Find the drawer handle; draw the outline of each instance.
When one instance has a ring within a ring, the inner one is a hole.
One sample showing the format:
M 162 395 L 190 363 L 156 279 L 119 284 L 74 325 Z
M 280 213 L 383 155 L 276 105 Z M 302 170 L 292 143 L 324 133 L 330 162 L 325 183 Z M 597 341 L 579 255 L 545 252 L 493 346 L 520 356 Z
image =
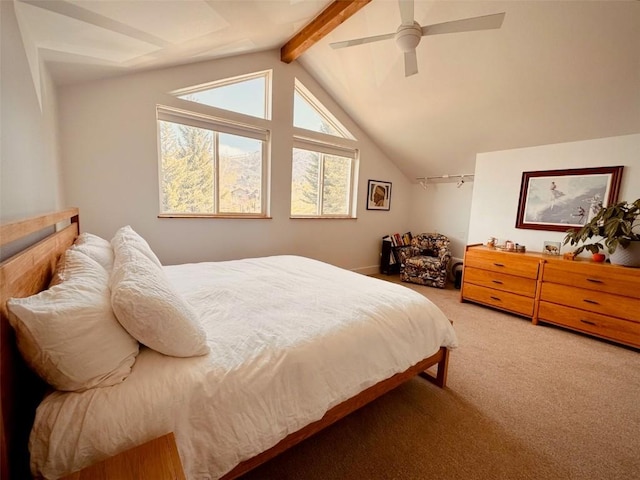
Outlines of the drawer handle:
M 494 262 L 494 265 L 498 267 L 504 267 L 505 265 L 501 263 Z
M 580 322 L 590 325 L 594 326 L 598 325 L 594 322 L 589 320 L 584 319 L 580 319 Z
M 589 278 L 585 279 L 589 282 L 601 284 L 603 283 L 603 281 L 598 279 Z
M 493 283 L 502 285 L 503 283 L 502 281 L 496 280 L 492 280 Z
M 501 301 L 501 299 L 500 298 L 495 296 L 491 296 L 490 298 L 497 301 Z
M 600 304 L 596 301 L 588 299 L 583 299 L 584 302 L 587 303 L 595 305 L 599 305 Z

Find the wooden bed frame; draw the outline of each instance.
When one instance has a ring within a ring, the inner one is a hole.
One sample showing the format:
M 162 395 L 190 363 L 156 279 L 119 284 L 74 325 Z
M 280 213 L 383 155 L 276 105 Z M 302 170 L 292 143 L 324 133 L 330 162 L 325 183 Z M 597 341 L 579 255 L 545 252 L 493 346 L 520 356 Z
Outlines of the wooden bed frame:
M 58 259 L 65 250 L 72 245 L 79 233 L 79 213 L 76 207 L 0 226 L 0 246 L 10 245 L 22 247 L 21 251 L 0 263 L 0 349 L 1 399 L 0 422 L 0 479 L 30 479 L 28 444 L 28 438 L 33 422 L 36 408 L 47 388 L 46 384 L 27 368 L 17 349 L 13 330 L 9 324 L 6 302 L 10 297 L 26 297 L 37 293 L 47 288 Z M 446 382 L 448 359 L 448 350 L 443 346 L 437 353 L 423 360 L 407 370 L 372 386 L 350 399 L 330 409 L 323 418 L 289 435 L 272 448 L 240 464 L 221 478 L 228 480 L 238 477 L 281 453 L 415 376 L 420 375 L 443 388 Z M 27 247 L 21 244 L 39 233 L 42 239 Z M 433 375 L 425 370 L 437 365 L 437 373 Z

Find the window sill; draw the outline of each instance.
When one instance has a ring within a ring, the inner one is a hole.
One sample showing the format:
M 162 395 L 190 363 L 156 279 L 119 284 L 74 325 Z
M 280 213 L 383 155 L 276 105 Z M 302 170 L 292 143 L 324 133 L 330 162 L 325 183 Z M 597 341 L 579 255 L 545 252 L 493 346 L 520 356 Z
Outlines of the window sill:
M 159 214 L 157 218 L 198 218 L 221 219 L 272 219 L 272 216 L 258 215 L 259 214 L 251 215 L 239 215 L 227 214 L 223 215 L 207 214 Z
M 316 219 L 329 220 L 357 220 L 357 217 L 339 216 L 291 216 L 288 218 L 295 220 L 302 220 L 311 219 L 318 220 Z

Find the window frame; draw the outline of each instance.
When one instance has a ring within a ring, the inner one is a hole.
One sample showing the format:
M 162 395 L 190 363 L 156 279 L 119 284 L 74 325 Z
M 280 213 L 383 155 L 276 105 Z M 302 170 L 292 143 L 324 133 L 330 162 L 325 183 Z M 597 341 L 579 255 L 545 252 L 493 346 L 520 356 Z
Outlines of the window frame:
M 294 149 L 300 149 L 320 154 L 320 159 L 318 195 L 318 211 L 321 213 L 311 214 L 295 214 L 291 211 L 292 207 L 291 197 L 289 211 L 291 219 L 355 219 L 357 208 L 357 194 L 359 155 L 359 149 L 339 145 L 335 143 L 313 139 L 295 135 L 293 141 L 291 163 L 291 168 L 293 171 L 293 153 Z M 346 214 L 322 214 L 324 178 L 324 155 L 331 155 L 349 158 L 351 162 L 349 175 L 350 177 L 349 189 L 348 210 Z M 293 177 L 290 185 L 293 187 Z M 291 193 L 293 193 L 293 188 L 291 188 Z
M 270 165 L 271 133 L 269 129 L 200 113 L 162 105 L 156 105 L 156 119 L 158 160 L 159 218 L 200 218 L 270 218 Z M 209 130 L 214 134 L 214 156 L 213 163 L 214 173 L 213 212 L 206 213 L 163 212 L 163 191 L 162 180 L 163 176 L 162 161 L 162 149 L 160 131 L 160 121 Z M 219 133 L 229 134 L 262 141 L 261 183 L 260 213 L 220 212 L 219 207 L 220 184 L 219 171 Z
M 241 115 L 249 118 L 270 121 L 272 118 L 272 97 L 270 93 L 272 90 L 272 69 L 260 71 L 236 76 L 171 91 L 170 94 L 179 100 L 190 103 L 223 111 Z M 224 109 L 224 108 L 193 101 L 181 98 L 183 96 L 208 90 L 233 85 L 259 78 L 265 78 L 264 105 L 264 117 L 259 117 L 233 110 Z
M 334 139 L 356 140 L 349 130 L 320 102 L 298 78 L 295 78 L 294 85 L 294 102 L 293 125 L 294 129 L 298 129 L 307 132 L 311 132 L 329 136 Z M 323 133 L 316 130 L 311 130 L 300 127 L 295 124 L 295 97 L 296 93 L 317 112 L 333 129 L 341 135 L 335 135 Z

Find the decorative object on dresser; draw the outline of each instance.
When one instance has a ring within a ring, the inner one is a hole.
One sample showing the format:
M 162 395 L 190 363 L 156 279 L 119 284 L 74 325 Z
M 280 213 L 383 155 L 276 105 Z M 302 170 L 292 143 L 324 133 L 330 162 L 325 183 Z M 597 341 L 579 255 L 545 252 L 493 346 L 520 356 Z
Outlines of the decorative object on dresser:
M 640 348 L 640 270 L 596 262 L 586 258 L 575 258 L 568 260 L 561 257 L 538 253 L 515 254 L 492 249 L 479 245 L 468 245 L 465 253 L 461 301 L 468 301 L 503 310 L 530 318 L 533 324 L 548 323 L 638 348 Z
M 450 246 L 450 240 L 446 236 L 436 233 L 422 233 L 413 237 L 409 246 L 401 247 L 396 250 L 401 264 L 400 269 L 401 281 L 415 283 L 440 288 L 444 288 L 446 284 L 448 265 L 451 257 Z
M 569 227 L 582 227 L 600 208 L 616 203 L 623 170 L 623 166 L 587 168 L 523 172 L 522 177 L 518 210 L 515 228 L 565 232 Z
M 487 247 L 496 249 L 507 252 L 511 252 L 524 253 L 526 250 L 526 246 L 516 243 L 510 240 L 505 240 L 503 244 L 497 244 L 489 242 L 487 243 Z
M 601 250 L 609 251 L 611 263 L 625 266 L 640 267 L 640 199 L 636 199 L 634 203 L 620 202 L 601 209 L 583 226 L 579 229 L 573 229 L 567 232 L 563 244 L 579 245 L 574 252 L 577 255 L 585 249 L 595 255 Z M 583 243 L 591 239 L 600 237 L 600 240 L 589 243 Z
M 561 243 L 559 242 L 545 241 L 543 245 L 543 251 L 541 251 L 545 254 L 554 255 L 560 255 L 561 247 Z

